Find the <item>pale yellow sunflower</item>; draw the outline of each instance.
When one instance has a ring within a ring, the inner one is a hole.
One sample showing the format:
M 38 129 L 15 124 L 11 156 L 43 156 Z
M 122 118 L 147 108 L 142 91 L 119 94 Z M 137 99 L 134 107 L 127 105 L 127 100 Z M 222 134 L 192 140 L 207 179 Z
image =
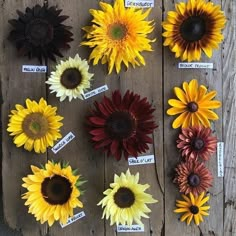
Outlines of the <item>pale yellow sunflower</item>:
M 202 192 L 200 195 L 196 196 L 194 196 L 190 191 L 189 197 L 185 195 L 182 195 L 182 197 L 184 200 L 185 201 L 177 200 L 176 201 L 176 207 L 178 208 L 173 211 L 176 213 L 184 213 L 181 217 L 180 219 L 182 222 L 186 220 L 188 226 L 190 224 L 193 219 L 194 219 L 195 224 L 198 225 L 202 222 L 203 222 L 203 217 L 201 216 L 207 216 L 210 214 L 207 212 L 206 211 L 210 209 L 210 206 L 206 205 L 203 205 L 209 200 L 209 196 L 205 196 L 205 192 Z
M 165 38 L 164 42 L 164 46 L 169 46 L 169 47 L 173 53 L 174 51 L 176 59 L 180 57 L 182 61 L 183 60 L 191 61 L 195 60 L 199 61 L 201 58 L 201 52 L 203 51 L 209 58 L 212 57 L 212 51 L 219 48 L 218 44 L 223 41 L 223 36 L 221 32 L 225 25 L 226 19 L 220 5 L 214 5 L 211 1 L 207 2 L 204 0 L 188 0 L 188 2 L 186 3 L 181 2 L 175 5 L 176 11 L 169 11 L 167 14 L 167 19 L 161 24 L 166 31 L 162 34 Z
M 144 12 L 140 9 L 132 8 L 125 8 L 124 4 L 124 0 L 116 0 L 113 7 L 109 4 L 102 2 L 99 3 L 102 10 L 91 9 L 89 13 L 93 16 L 92 25 L 83 28 L 86 32 L 87 41 L 82 42 L 81 45 L 85 45 L 94 49 L 90 55 L 89 60 L 93 60 L 93 64 L 96 65 L 100 59 L 103 64 L 108 63 L 109 75 L 115 66 L 117 74 L 120 72 L 122 62 L 128 68 L 130 62 L 133 67 L 143 65 L 145 65 L 145 61 L 140 52 L 145 51 L 152 51 L 150 43 L 155 41 L 147 38 L 147 35 L 153 31 L 154 26 L 153 21 L 146 21 L 145 18 L 147 18 L 150 12 L 150 9 Z
M 211 109 L 216 109 L 221 106 L 221 102 L 216 100 L 211 100 L 216 96 L 217 92 L 214 90 L 207 93 L 207 88 L 203 85 L 198 86 L 198 82 L 195 78 L 188 83 L 186 82 L 183 83 L 183 91 L 181 88 L 177 87 L 174 88 L 174 92 L 178 99 L 169 99 L 168 102 L 172 107 L 167 110 L 167 115 L 175 115 L 180 114 L 174 121 L 172 125 L 173 128 L 177 128 L 181 126 L 185 128 L 192 126 L 198 126 L 202 125 L 205 127 L 210 127 L 210 120 L 218 120 L 218 115 Z
M 53 107 L 46 102 L 42 97 L 38 104 L 35 100 L 26 99 L 26 108 L 21 105 L 17 104 L 16 106 L 16 110 L 12 110 L 11 112 L 7 130 L 11 136 L 14 136 L 14 142 L 18 148 L 19 147 L 24 146 L 25 150 L 31 151 L 33 150 L 37 153 L 42 153 L 46 152 L 47 147 L 53 146 L 55 140 L 61 138 L 60 127 L 63 125 L 60 121 L 64 118 L 56 114 L 57 107 Z
M 75 169 L 74 172 L 68 164 L 60 166 L 62 164 L 49 161 L 42 169 L 32 165 L 31 168 L 33 173 L 21 179 L 25 182 L 21 185 L 29 191 L 22 195 L 22 199 L 26 199 L 25 205 L 30 207 L 28 212 L 34 215 L 37 221 L 38 221 L 42 224 L 47 221 L 50 227 L 54 222 L 59 220 L 61 224 L 65 224 L 70 216 L 73 216 L 73 209 L 77 207 L 83 208 L 82 202 L 77 198 L 80 196 L 80 192 L 79 187 L 84 181 L 80 181 L 81 177 L 75 174 Z
M 78 54 L 73 58 L 69 57 L 69 59 L 64 61 L 62 61 L 56 66 L 56 70 L 52 72 L 49 78 L 46 82 L 46 83 L 50 85 L 49 89 L 51 90 L 51 94 L 55 92 L 57 97 L 60 97 L 60 101 L 61 101 L 65 100 L 67 96 L 68 97 L 70 102 L 73 98 L 78 98 L 83 99 L 83 95 L 90 87 L 90 85 L 91 79 L 94 75 L 88 72 L 89 68 L 88 62 L 84 59 L 83 61 Z
M 106 196 L 97 204 L 105 207 L 104 209 L 102 219 L 106 216 L 106 220 L 110 218 L 110 225 L 117 224 L 127 225 L 131 225 L 134 220 L 138 225 L 143 225 L 141 221 L 141 217 L 150 218 L 146 213 L 150 213 L 151 211 L 146 204 L 155 203 L 158 201 L 153 199 L 152 195 L 145 193 L 145 190 L 151 187 L 147 184 L 143 185 L 138 183 L 139 181 L 139 172 L 135 175 L 131 175 L 130 171 L 128 169 L 126 173 L 127 174 L 121 173 L 121 176 L 114 175 L 114 183 L 110 183 L 110 188 L 103 192 Z

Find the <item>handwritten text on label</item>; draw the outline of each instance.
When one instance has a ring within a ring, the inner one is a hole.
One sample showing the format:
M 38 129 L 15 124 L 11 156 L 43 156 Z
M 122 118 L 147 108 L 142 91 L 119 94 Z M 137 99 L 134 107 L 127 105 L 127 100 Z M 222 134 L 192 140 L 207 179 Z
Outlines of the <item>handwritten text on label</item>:
M 146 8 L 153 8 L 154 6 L 154 0 L 125 0 L 125 7 L 131 7 Z
M 84 99 L 87 99 L 96 95 L 100 93 L 104 92 L 108 90 L 108 86 L 107 85 L 103 85 L 105 86 L 102 86 L 89 92 L 84 94 L 83 97 L 84 95 Z
M 217 156 L 218 172 L 218 177 L 224 177 L 224 142 L 218 142 L 217 145 Z
M 127 226 L 125 225 L 118 225 L 117 228 L 117 232 L 144 232 L 144 226 L 136 225 Z
M 140 156 L 136 158 L 134 157 L 129 157 L 128 160 L 129 165 L 139 165 L 148 164 L 155 163 L 155 160 L 154 155 L 149 155 L 145 156 Z
M 22 72 L 31 73 L 46 73 L 47 71 L 47 67 L 45 66 L 41 66 L 27 65 L 23 65 L 22 68 Z
M 178 66 L 178 68 L 185 69 L 197 69 L 202 68 L 209 69 L 213 69 L 213 63 L 179 63 Z
M 69 225 L 82 218 L 85 217 L 85 214 L 83 210 L 82 212 L 80 212 L 69 218 L 68 217 L 67 223 L 63 225 L 64 224 L 60 224 L 62 228 L 63 228 Z

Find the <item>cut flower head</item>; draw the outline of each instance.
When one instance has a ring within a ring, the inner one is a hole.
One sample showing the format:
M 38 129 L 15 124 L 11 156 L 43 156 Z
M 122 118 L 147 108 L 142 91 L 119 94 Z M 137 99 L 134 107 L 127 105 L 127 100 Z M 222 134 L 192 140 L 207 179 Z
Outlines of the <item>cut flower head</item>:
M 143 51 L 153 51 L 150 44 L 156 40 L 151 40 L 147 38 L 147 35 L 153 31 L 154 26 L 153 21 L 146 21 L 145 18 L 147 18 L 151 10 L 144 12 L 140 9 L 130 8 L 125 9 L 124 0 L 115 0 L 114 7 L 107 3 L 101 2 L 99 3 L 102 10 L 91 9 L 90 12 L 93 17 L 92 26 L 88 26 L 83 28 L 86 32 L 85 38 L 88 40 L 81 43 L 81 45 L 86 45 L 93 49 L 90 55 L 89 59 L 92 60 L 94 65 L 98 64 L 98 61 L 101 60 L 102 64 L 108 63 L 109 75 L 115 67 L 117 73 L 119 73 L 121 69 L 121 65 L 123 62 L 128 69 L 130 63 L 134 67 L 136 66 L 145 65 L 145 61 L 143 57 L 140 53 Z

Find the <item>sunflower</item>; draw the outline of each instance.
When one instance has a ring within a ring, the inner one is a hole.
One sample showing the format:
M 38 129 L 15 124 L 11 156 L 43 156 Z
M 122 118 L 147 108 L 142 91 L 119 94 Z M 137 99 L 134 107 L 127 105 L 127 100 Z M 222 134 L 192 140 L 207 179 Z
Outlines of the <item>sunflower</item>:
M 45 153 L 48 146 L 53 146 L 54 141 L 61 137 L 59 128 L 63 125 L 60 121 L 64 118 L 55 114 L 58 107 L 53 107 L 46 102 L 42 97 L 38 104 L 35 100 L 26 99 L 26 108 L 21 105 L 17 104 L 16 109 L 11 111 L 10 117 L 7 130 L 11 136 L 14 136 L 14 142 L 18 148 L 24 145 L 24 148 L 29 151 L 32 151 L 33 148 L 36 153 Z
M 117 160 L 121 160 L 122 152 L 127 160 L 129 155 L 137 157 L 139 153 L 143 153 L 150 148 L 147 144 L 152 142 L 152 138 L 147 135 L 151 134 L 156 127 L 152 114 L 155 109 L 151 108 L 151 104 L 147 102 L 147 98 L 141 99 L 139 95 L 128 90 L 122 99 L 120 92 L 117 90 L 112 93 L 112 100 L 105 96 L 100 103 L 96 102 L 94 103 L 95 107 L 88 119 L 90 132 L 95 149 L 101 149 L 109 155 L 113 155 Z
M 26 199 L 25 205 L 30 207 L 28 212 L 34 215 L 37 221 L 38 221 L 42 224 L 47 221 L 48 221 L 49 226 L 52 226 L 55 221 L 59 220 L 62 225 L 66 223 L 69 216 L 73 216 L 73 209 L 77 207 L 83 207 L 82 203 L 78 198 L 81 193 L 79 187 L 86 181 L 80 181 L 81 179 L 80 175 L 76 175 L 77 170 L 72 170 L 71 166 L 67 164 L 61 165 L 60 163 L 56 163 L 49 161 L 42 169 L 32 165 L 31 169 L 33 173 L 21 179 L 25 182 L 21 185 L 29 191 L 22 195 L 22 199 Z
M 73 35 L 70 31 L 71 27 L 65 25 L 61 23 L 66 20 L 69 16 L 61 15 L 60 14 L 62 10 L 58 9 L 54 6 L 49 8 L 46 4 L 44 6 L 36 5 L 32 8 L 27 7 L 24 13 L 18 10 L 17 9 L 18 19 L 9 20 L 9 22 L 14 28 L 10 33 L 8 39 L 14 43 L 20 55 L 25 56 L 32 58 L 36 57 L 40 62 L 42 64 L 43 57 L 46 61 L 48 58 L 56 62 L 55 56 L 63 57 L 60 51 L 62 49 L 66 49 L 70 48 L 68 42 L 73 41 L 72 36 Z
M 203 205 L 209 200 L 209 196 L 205 196 L 205 194 L 203 191 L 200 195 L 196 196 L 195 196 L 191 193 L 190 192 L 189 197 L 185 195 L 182 195 L 182 197 L 184 200 L 185 201 L 176 200 L 176 207 L 178 208 L 173 211 L 176 213 L 184 213 L 181 217 L 180 219 L 182 222 L 186 220 L 188 225 L 190 224 L 193 218 L 194 218 L 195 224 L 198 225 L 201 223 L 199 222 L 203 222 L 203 217 L 201 216 L 207 216 L 210 214 L 207 212 L 206 211 L 210 209 L 210 206 L 206 205 Z
M 190 159 L 195 159 L 200 158 L 205 161 L 209 160 L 210 156 L 216 152 L 217 142 L 217 138 L 214 136 L 212 136 L 212 129 L 201 126 L 195 126 L 197 127 L 182 128 L 182 130 L 177 141 L 177 148 L 179 148 L 183 157 L 187 160 Z
M 218 120 L 218 115 L 211 110 L 221 107 L 221 102 L 216 100 L 212 101 L 212 99 L 216 96 L 217 92 L 214 90 L 208 93 L 207 92 L 207 88 L 203 85 L 198 86 L 198 82 L 194 79 L 189 82 L 189 84 L 186 82 L 183 83 L 183 91 L 180 87 L 175 87 L 174 90 L 175 94 L 179 100 L 175 99 L 169 99 L 168 101 L 169 105 L 174 106 L 166 111 L 168 115 L 173 115 L 180 114 L 174 121 L 172 125 L 173 128 L 177 128 L 181 126 L 184 128 L 191 126 L 200 126 L 201 124 L 206 127 L 210 127 L 210 123 L 209 120 Z
M 184 193 L 185 195 L 190 193 L 190 192 L 196 196 L 201 193 L 206 191 L 211 185 L 213 178 L 212 174 L 211 173 L 208 168 L 203 164 L 205 163 L 201 163 L 196 160 L 188 160 L 187 162 L 183 162 L 179 164 L 178 165 L 175 170 L 176 170 L 176 176 L 174 180 L 174 184 L 175 182 L 179 187 L 180 192 Z
M 162 24 L 165 31 L 163 34 L 165 38 L 164 42 L 164 46 L 169 46 L 170 50 L 175 53 L 176 58 L 181 58 L 181 60 L 193 61 L 194 60 L 200 60 L 202 50 L 210 59 L 212 56 L 212 50 L 219 48 L 218 44 L 223 41 L 223 36 L 221 32 L 225 25 L 226 19 L 224 15 L 220 5 L 215 5 L 211 2 L 207 2 L 204 0 L 188 0 L 188 2 L 186 3 L 181 2 L 175 5 L 176 11 L 169 11 L 167 14 L 167 19 Z
M 153 21 L 146 21 L 145 18 L 149 16 L 150 10 L 144 12 L 140 9 L 130 8 L 125 9 L 124 0 L 116 0 L 113 7 L 109 4 L 102 2 L 99 3 L 102 10 L 91 9 L 90 12 L 94 19 L 91 21 L 95 24 L 83 28 L 86 32 L 87 41 L 82 42 L 81 45 L 85 45 L 94 48 L 89 58 L 95 66 L 100 59 L 103 64 L 108 63 L 109 75 L 115 66 L 117 74 L 120 72 L 122 61 L 128 69 L 129 63 L 131 63 L 133 67 L 143 65 L 145 65 L 145 61 L 140 52 L 145 51 L 153 51 L 150 44 L 156 40 L 151 40 L 147 38 L 147 35 L 153 31 L 154 26 Z
M 158 201 L 153 199 L 152 195 L 145 193 L 145 190 L 150 187 L 148 184 L 142 185 L 138 183 L 139 179 L 139 173 L 136 173 L 136 175 L 131 175 L 129 168 L 126 173 L 121 173 L 120 177 L 115 174 L 114 177 L 114 183 L 110 184 L 110 188 L 103 192 L 106 196 L 97 204 L 105 207 L 104 209 L 102 218 L 106 217 L 107 220 L 110 216 L 110 225 L 117 224 L 127 225 L 132 225 L 133 221 L 140 225 L 143 225 L 141 221 L 141 217 L 150 218 L 144 213 L 150 213 L 151 211 L 146 204 L 155 203 Z
M 66 100 L 64 99 L 68 96 L 70 102 L 73 98 L 78 98 L 83 99 L 83 97 L 82 96 L 87 89 L 90 88 L 90 82 L 93 75 L 88 72 L 89 68 L 88 64 L 86 60 L 81 60 L 81 59 L 78 54 L 73 58 L 69 57 L 69 59 L 65 61 L 61 61 L 56 67 L 56 70 L 52 72 L 49 78 L 45 83 L 50 84 L 50 88 L 51 92 L 52 93 L 56 92 L 56 97 L 60 97 L 60 101 Z

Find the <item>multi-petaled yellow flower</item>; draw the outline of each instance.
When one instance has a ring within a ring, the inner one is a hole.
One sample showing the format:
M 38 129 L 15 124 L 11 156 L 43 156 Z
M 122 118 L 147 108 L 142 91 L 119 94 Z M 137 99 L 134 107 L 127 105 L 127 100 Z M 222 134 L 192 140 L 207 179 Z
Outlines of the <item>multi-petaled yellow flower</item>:
M 145 19 L 149 14 L 151 10 L 144 12 L 140 9 L 130 8 L 125 9 L 124 0 L 115 0 L 114 7 L 109 4 L 102 2 L 99 3 L 102 10 L 91 9 L 90 12 L 93 17 L 93 25 L 82 28 L 86 31 L 87 41 L 80 43 L 94 49 L 90 55 L 89 59 L 93 60 L 93 64 L 96 65 L 100 59 L 103 64 L 108 63 L 109 75 L 115 66 L 117 73 L 120 71 L 122 62 L 128 68 L 130 62 L 133 67 L 138 66 L 141 64 L 145 65 L 145 61 L 140 52 L 145 51 L 152 51 L 150 43 L 154 41 L 147 38 L 147 35 L 153 31 L 154 26 L 153 21 L 146 21 Z
M 14 142 L 18 148 L 19 147 L 24 146 L 25 150 L 31 151 L 33 150 L 37 153 L 42 153 L 46 152 L 47 147 L 53 146 L 54 141 L 61 137 L 60 128 L 63 125 L 60 121 L 64 118 L 55 114 L 58 107 L 53 107 L 46 102 L 42 97 L 38 104 L 35 100 L 26 99 L 26 108 L 21 105 L 17 104 L 16 109 L 11 111 L 9 122 L 7 130 L 11 136 L 14 136 Z
M 224 15 L 220 5 L 214 5 L 211 1 L 207 2 L 204 0 L 188 0 L 188 2 L 186 3 L 181 2 L 175 5 L 176 11 L 169 11 L 167 14 L 167 19 L 162 24 L 165 31 L 163 35 L 165 38 L 164 42 L 164 46 L 169 46 L 169 47 L 173 53 L 174 51 L 176 59 L 180 57 L 182 61 L 183 60 L 191 61 L 195 60 L 199 61 L 201 58 L 201 52 L 203 51 L 209 58 L 212 57 L 212 53 L 213 49 L 218 49 L 218 44 L 223 41 L 223 36 L 221 32 L 225 25 L 226 19 Z
M 69 165 L 61 166 L 61 164 L 48 161 L 44 168 L 39 168 L 32 165 L 31 168 L 33 173 L 22 179 L 24 182 L 22 186 L 29 191 L 22 195 L 22 199 L 26 199 L 25 205 L 30 207 L 28 212 L 34 215 L 37 221 L 38 221 L 42 224 L 47 221 L 50 227 L 55 221 L 59 220 L 62 225 L 66 223 L 69 216 L 73 216 L 73 209 L 77 207 L 83 207 L 82 203 L 78 198 L 80 195 L 80 190 L 77 188 L 85 181 L 80 181 L 80 176 L 73 173 L 75 173 Z
M 221 107 L 221 102 L 216 100 L 211 100 L 216 96 L 217 92 L 214 90 L 210 92 L 207 92 L 207 88 L 203 85 L 199 86 L 197 80 L 194 79 L 189 82 L 189 84 L 186 82 L 183 83 L 183 91 L 181 88 L 177 87 L 174 88 L 174 92 L 178 99 L 169 99 L 168 102 L 172 107 L 167 110 L 167 115 L 175 115 L 180 114 L 174 121 L 172 125 L 173 128 L 177 128 L 181 126 L 185 128 L 192 126 L 198 126 L 202 125 L 206 127 L 210 127 L 210 120 L 218 120 L 218 115 L 211 110 Z

